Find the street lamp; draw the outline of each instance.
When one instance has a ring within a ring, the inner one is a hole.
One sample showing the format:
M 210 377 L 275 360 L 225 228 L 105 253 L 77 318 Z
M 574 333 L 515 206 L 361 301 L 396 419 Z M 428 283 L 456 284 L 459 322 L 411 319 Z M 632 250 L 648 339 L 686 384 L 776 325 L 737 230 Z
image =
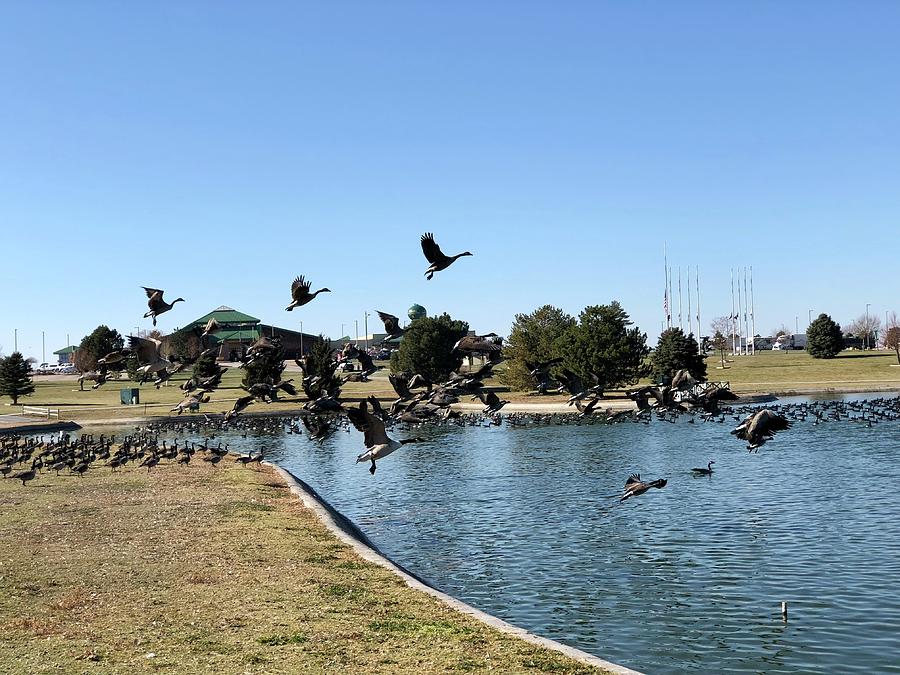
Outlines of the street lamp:
M 812 322 L 811 317 L 812 309 L 809 309 L 808 312 L 808 324 L 809 326 Z
M 869 311 L 870 303 L 866 303 L 866 313 L 865 336 L 865 348 L 869 350 Z

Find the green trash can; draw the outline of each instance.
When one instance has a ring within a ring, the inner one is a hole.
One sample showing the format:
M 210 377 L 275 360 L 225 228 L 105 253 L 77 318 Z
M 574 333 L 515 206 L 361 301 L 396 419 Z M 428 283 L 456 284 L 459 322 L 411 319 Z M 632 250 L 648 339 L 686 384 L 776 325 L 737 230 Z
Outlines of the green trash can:
M 140 403 L 139 398 L 139 388 L 124 388 L 120 390 L 120 396 L 121 404 L 126 405 L 136 405 Z

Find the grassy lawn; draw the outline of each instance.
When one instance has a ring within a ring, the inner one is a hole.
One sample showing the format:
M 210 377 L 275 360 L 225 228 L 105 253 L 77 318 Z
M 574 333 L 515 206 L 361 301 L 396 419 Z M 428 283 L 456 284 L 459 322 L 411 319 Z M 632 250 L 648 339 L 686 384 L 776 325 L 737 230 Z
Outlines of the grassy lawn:
M 710 357 L 707 362 L 709 380 L 730 382 L 733 390 L 739 393 L 764 392 L 781 393 L 836 390 L 863 391 L 887 387 L 900 388 L 900 367 L 890 367 L 898 362 L 892 351 L 844 351 L 836 359 L 813 359 L 804 351 L 777 352 L 762 351 L 751 357 L 732 357 L 725 370 L 721 370 L 719 357 Z M 40 376 L 33 378 L 37 389 L 33 395 L 19 400 L 26 405 L 59 408 L 63 419 L 86 421 L 97 419 L 167 415 L 172 407 L 183 398 L 179 385 L 188 377 L 180 373 L 158 391 L 150 382 L 139 387 L 141 405 L 120 405 L 119 388 L 137 387 L 136 383 L 125 380 L 109 382 L 99 389 L 80 391 L 74 377 L 50 380 Z M 229 410 L 237 398 L 245 393 L 240 387 L 243 371 L 232 367 L 223 378 L 222 385 L 212 395 L 212 402 L 201 407 L 203 413 L 220 413 Z M 341 396 L 350 401 L 372 395 L 386 402 L 392 401 L 396 396 L 387 379 L 388 369 L 384 368 L 373 375 L 369 383 L 345 383 Z M 253 413 L 296 410 L 307 401 L 302 394 L 297 398 L 285 397 L 283 402 L 269 404 L 255 403 L 246 412 Z M 513 402 L 563 403 L 567 395 L 529 396 L 524 392 L 503 392 L 502 397 Z M 286 371 L 284 378 L 294 377 L 297 384 L 302 374 L 298 371 Z M 606 397 L 612 400 L 623 398 L 622 392 L 610 391 Z M 0 404 L 0 412 L 19 412 L 17 408 Z M 497 378 L 486 380 L 487 386 L 502 387 Z
M 198 461 L 189 467 L 159 466 L 152 473 L 132 468 L 114 474 L 98 466 L 81 478 L 43 474 L 25 487 L 11 480 L 0 480 L 0 631 L 0 672 L 318 673 L 343 671 L 348 673 L 503 672 L 591 673 L 600 671 L 493 630 L 408 587 L 388 571 L 364 561 L 336 539 L 295 499 L 273 471 L 240 468 L 228 461 L 215 468 Z
M 40 376 L 34 376 L 35 394 L 20 399 L 19 404 L 60 409 L 61 418 L 82 421 L 94 419 L 138 417 L 146 415 L 168 415 L 173 406 L 185 397 L 179 386 L 189 377 L 184 372 L 173 377 L 168 385 L 156 389 L 152 383 L 139 384 L 126 379 L 109 381 L 97 390 L 92 390 L 89 383 L 85 382 L 85 391 L 80 391 L 75 376 L 51 379 Z M 211 396 L 211 403 L 200 406 L 203 413 L 223 412 L 230 410 L 235 400 L 247 393 L 239 387 L 245 371 L 233 367 L 224 374 L 221 385 Z M 387 369 L 377 372 L 370 383 L 346 383 L 342 390 L 342 397 L 351 398 L 373 394 L 381 398 L 393 400 L 396 396 L 387 379 Z M 283 402 L 267 404 L 257 402 L 248 408 L 249 413 L 286 411 L 299 408 L 307 401 L 302 391 L 297 399 L 282 394 Z M 121 405 L 119 390 L 123 388 L 138 388 L 140 392 L 140 405 Z M 297 386 L 302 376 L 300 372 L 285 371 L 284 379 L 294 378 Z M 0 414 L 20 412 L 20 408 L 0 405 Z M 4 398 L 3 402 L 8 403 L 10 399 Z
M 833 359 L 814 359 L 805 351 L 781 351 L 759 351 L 755 356 L 732 357 L 725 370 L 720 369 L 721 363 L 720 358 L 708 358 L 708 379 L 731 382 L 732 390 L 739 392 L 781 392 L 823 390 L 864 390 L 888 386 L 900 387 L 900 367 L 890 367 L 898 362 L 893 352 L 881 351 L 844 351 Z

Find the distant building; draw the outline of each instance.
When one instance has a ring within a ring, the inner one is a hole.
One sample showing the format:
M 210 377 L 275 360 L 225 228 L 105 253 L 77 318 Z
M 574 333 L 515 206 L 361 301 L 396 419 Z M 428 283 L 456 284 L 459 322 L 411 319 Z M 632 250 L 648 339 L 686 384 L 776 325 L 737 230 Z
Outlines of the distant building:
M 247 350 L 262 335 L 280 338 L 287 359 L 297 358 L 303 353 L 307 353 L 318 336 L 299 332 L 262 323 L 260 319 L 223 305 L 188 324 L 177 332 L 192 332 L 199 335 L 210 320 L 214 318 L 220 327 L 217 332 L 205 338 L 207 347 L 218 346 L 217 359 L 227 361 L 238 360 L 244 356 Z
M 63 348 L 52 353 L 58 356 L 58 364 L 61 365 L 69 364 L 73 363 L 74 354 L 77 350 L 79 346 L 70 345 L 70 346 Z

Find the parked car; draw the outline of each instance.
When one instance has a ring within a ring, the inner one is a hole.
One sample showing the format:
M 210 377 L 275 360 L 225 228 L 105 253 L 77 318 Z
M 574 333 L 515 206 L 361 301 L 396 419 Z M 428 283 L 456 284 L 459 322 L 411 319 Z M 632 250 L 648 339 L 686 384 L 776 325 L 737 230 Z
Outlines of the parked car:
M 57 374 L 72 375 L 79 373 L 73 364 L 61 364 L 57 370 Z

